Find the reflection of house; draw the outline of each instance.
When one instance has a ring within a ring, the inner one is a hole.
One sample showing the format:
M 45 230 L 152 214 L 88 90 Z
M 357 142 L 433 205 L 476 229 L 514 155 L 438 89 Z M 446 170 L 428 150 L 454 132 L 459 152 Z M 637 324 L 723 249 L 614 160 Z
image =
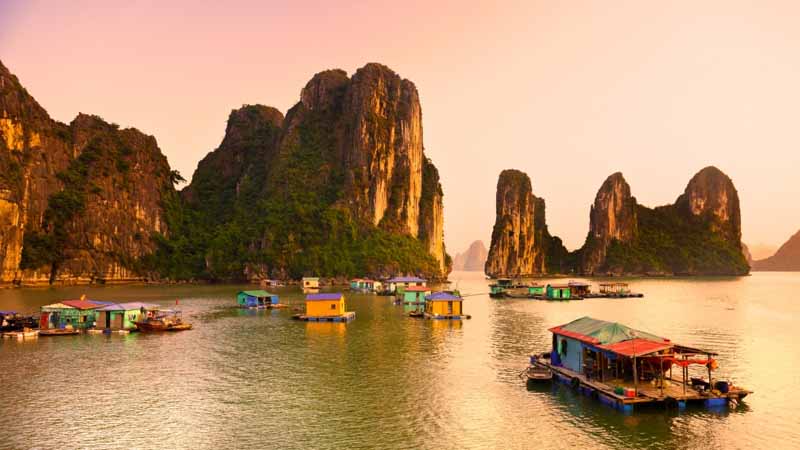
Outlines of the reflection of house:
M 155 308 L 157 305 L 138 302 L 131 302 L 127 303 L 113 303 L 98 309 L 95 328 L 99 329 L 116 330 L 132 330 L 136 328 L 135 322 L 141 320 L 144 309 Z
M 272 294 L 263 290 L 249 290 L 247 291 L 240 291 L 237 295 L 237 303 L 239 307 L 248 308 L 263 308 L 279 304 L 279 298 L 276 294 Z
M 97 316 L 97 309 L 110 304 L 110 302 L 106 302 L 87 300 L 82 299 L 80 300 L 65 300 L 58 303 L 42 306 L 39 325 L 40 329 L 45 329 L 64 328 L 68 326 L 78 329 L 87 329 L 93 327 Z

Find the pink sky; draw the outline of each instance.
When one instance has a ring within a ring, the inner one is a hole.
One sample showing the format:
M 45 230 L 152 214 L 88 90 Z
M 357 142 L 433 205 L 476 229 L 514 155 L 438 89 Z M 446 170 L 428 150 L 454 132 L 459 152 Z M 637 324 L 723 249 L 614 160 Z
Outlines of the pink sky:
M 778 246 L 800 227 L 800 185 L 796 173 L 800 165 L 800 127 L 796 126 L 800 101 L 800 2 L 679 1 L 675 2 L 608 1 L 488 2 L 373 1 L 341 6 L 334 2 L 174 1 L 167 8 L 158 1 L 69 1 L 0 0 L 0 57 L 54 118 L 68 123 L 80 110 L 155 135 L 171 164 L 189 178 L 198 160 L 220 143 L 229 111 L 246 103 L 264 103 L 285 111 L 298 100 L 301 87 L 319 70 L 337 67 L 350 72 L 370 61 L 382 62 L 416 83 L 422 100 L 426 151 L 440 170 L 445 196 L 445 239 L 451 253 L 464 250 L 473 239 L 490 240 L 497 175 L 504 168 L 520 168 L 531 176 L 535 194 L 546 199 L 548 225 L 571 249 L 581 245 L 587 232 L 589 207 L 600 184 L 610 173 L 622 170 L 641 204 L 652 206 L 673 202 L 693 174 L 706 165 L 714 164 L 733 177 L 742 201 L 744 242 Z

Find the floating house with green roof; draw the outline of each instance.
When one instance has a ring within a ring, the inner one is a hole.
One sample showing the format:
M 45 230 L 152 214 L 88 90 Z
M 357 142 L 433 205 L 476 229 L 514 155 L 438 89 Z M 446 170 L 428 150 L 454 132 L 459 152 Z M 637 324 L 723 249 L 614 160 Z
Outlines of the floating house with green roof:
M 669 407 L 682 408 L 688 403 L 703 403 L 708 407 L 725 407 L 730 402 L 735 404 L 752 392 L 734 385 L 730 381 L 714 378 L 712 371 L 717 369 L 714 352 L 677 344 L 665 338 L 617 323 L 587 317 L 583 317 L 548 330 L 552 333 L 552 345 L 549 352 L 531 356 L 531 366 L 549 369 L 554 374 L 554 379 L 570 386 L 584 394 L 626 412 L 647 404 L 660 404 Z M 707 376 L 705 381 L 697 371 L 690 375 L 690 366 L 700 367 Z
M 264 308 L 277 307 L 279 304 L 279 299 L 278 295 L 270 293 L 264 290 L 248 290 L 244 291 L 237 292 L 237 303 L 240 308 Z

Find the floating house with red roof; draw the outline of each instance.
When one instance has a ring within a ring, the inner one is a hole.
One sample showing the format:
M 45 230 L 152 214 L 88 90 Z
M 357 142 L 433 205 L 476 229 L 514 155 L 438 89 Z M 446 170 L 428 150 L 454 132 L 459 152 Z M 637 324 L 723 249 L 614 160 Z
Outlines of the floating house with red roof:
M 635 405 L 659 404 L 681 408 L 688 402 L 701 402 L 710 407 L 723 407 L 730 403 L 736 403 L 752 392 L 715 377 L 713 372 L 717 367 L 714 352 L 677 344 L 668 339 L 614 322 L 600 320 L 589 317 L 583 317 L 548 330 L 552 333 L 552 346 L 550 352 L 531 357 L 531 367 L 536 368 L 546 368 L 552 371 L 554 378 L 606 403 L 625 411 L 632 411 Z

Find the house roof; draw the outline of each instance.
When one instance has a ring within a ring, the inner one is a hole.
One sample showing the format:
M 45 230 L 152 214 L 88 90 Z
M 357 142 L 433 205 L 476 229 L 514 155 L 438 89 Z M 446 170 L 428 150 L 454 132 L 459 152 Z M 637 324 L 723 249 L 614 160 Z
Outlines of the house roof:
M 560 289 L 568 288 L 572 287 L 568 284 L 551 284 L 549 285 L 551 288 Z
M 113 303 L 98 309 L 98 311 L 125 311 L 138 310 L 142 308 L 149 309 L 158 307 L 158 305 L 154 304 L 138 302 L 128 302 L 124 303 Z
M 599 348 L 613 352 L 628 357 L 645 355 L 671 348 L 673 345 L 668 341 L 655 341 L 647 339 L 637 338 L 611 344 L 598 346 Z
M 306 280 L 319 280 L 319 277 L 304 277 L 301 279 Z
M 456 300 L 459 301 L 463 300 L 463 298 L 454 294 L 450 292 L 435 292 L 425 297 L 427 301 L 452 301 Z
M 607 346 L 625 341 L 636 339 L 642 339 L 654 342 L 663 343 L 670 343 L 669 340 L 652 334 L 634 329 L 618 323 L 600 320 L 589 317 L 582 317 L 567 324 L 552 328 L 548 330 L 555 334 L 567 336 L 590 344 L 601 346 Z
M 568 285 L 570 286 L 579 287 L 590 287 L 590 284 L 586 282 L 580 281 L 569 281 Z
M 306 301 L 334 301 L 339 300 L 344 297 L 342 293 L 320 293 L 316 294 L 310 294 L 306 296 Z
M 264 290 L 248 290 L 246 291 L 240 291 L 239 294 L 244 294 L 248 296 L 255 297 L 272 297 L 277 295 L 268 292 Z
M 431 291 L 431 289 L 427 287 L 421 286 L 412 286 L 405 288 L 405 292 L 427 292 Z
M 387 282 L 396 283 L 417 282 L 426 282 L 426 280 L 418 277 L 410 276 L 412 277 L 396 277 L 392 278 Z
M 82 310 L 87 310 L 96 309 L 110 304 L 113 302 L 108 302 L 88 300 L 65 300 L 59 303 L 71 308 Z

